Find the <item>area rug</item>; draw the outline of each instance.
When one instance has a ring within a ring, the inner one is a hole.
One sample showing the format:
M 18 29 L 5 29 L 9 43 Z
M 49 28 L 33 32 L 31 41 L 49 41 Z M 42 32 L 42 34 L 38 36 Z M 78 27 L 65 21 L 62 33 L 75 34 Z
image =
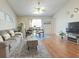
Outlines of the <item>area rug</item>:
M 10 55 L 9 58 L 51 58 L 51 57 L 46 48 L 42 43 L 41 44 L 39 40 L 38 44 L 37 49 L 38 50 L 32 49 L 28 51 L 26 43 L 23 42 L 22 45 L 22 47 L 17 47 L 19 48 L 15 49 L 15 52 Z
M 41 36 L 37 35 L 32 35 L 32 39 L 44 40 L 45 39 L 50 38 L 48 37 L 50 36 L 45 34 L 44 37 L 42 33 Z

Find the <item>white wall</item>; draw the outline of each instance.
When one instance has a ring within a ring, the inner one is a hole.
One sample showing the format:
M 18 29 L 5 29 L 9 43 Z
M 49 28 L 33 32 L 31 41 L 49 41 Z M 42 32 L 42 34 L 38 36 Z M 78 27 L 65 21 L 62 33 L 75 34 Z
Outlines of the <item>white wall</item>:
M 2 25 L 0 25 L 0 30 L 12 29 L 16 28 L 16 16 L 10 7 L 7 2 L 7 0 L 0 0 L 0 11 L 4 12 L 4 13 L 9 15 L 11 18 L 12 20 L 13 18 L 13 21 L 11 25 L 10 23 L 12 22 L 7 23 L 9 22 L 5 22 L 8 21 L 6 19 L 2 20 L 0 18 L 0 23 L 2 23 Z
M 75 22 L 79 21 L 79 10 L 78 13 L 74 13 L 74 8 L 79 8 L 79 0 L 70 0 L 66 6 L 63 7 L 65 8 L 62 8 L 59 12 L 54 15 L 53 20 L 55 19 L 55 26 L 54 24 L 55 29 L 54 32 L 58 34 L 61 30 L 62 31 L 65 32 L 68 24 L 70 22 Z M 74 14 L 74 17 L 73 18 L 69 17 L 73 14 Z
M 33 19 L 42 19 L 43 27 L 45 31 L 45 34 L 52 34 L 53 33 L 52 22 L 52 17 L 17 17 L 17 25 L 20 23 L 24 23 L 24 30 L 26 27 L 26 31 L 28 29 L 30 25 L 30 21 Z M 51 23 L 50 25 L 46 25 L 43 23 L 50 21 Z

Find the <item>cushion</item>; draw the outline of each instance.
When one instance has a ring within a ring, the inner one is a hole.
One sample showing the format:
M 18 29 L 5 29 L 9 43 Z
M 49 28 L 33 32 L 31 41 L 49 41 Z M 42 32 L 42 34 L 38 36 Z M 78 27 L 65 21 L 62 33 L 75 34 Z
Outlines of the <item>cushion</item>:
M 20 35 L 18 36 L 22 37 L 23 40 L 23 33 L 19 32 L 15 32 L 15 35 Z
M 22 35 L 22 33 L 20 32 L 15 32 L 15 35 Z
M 15 36 L 15 34 L 13 30 L 10 30 L 9 32 L 11 36 Z
M 9 33 L 3 33 L 2 35 L 5 40 L 8 40 L 10 37 Z
M 3 42 L 3 39 L 1 35 L 0 38 L 0 42 Z

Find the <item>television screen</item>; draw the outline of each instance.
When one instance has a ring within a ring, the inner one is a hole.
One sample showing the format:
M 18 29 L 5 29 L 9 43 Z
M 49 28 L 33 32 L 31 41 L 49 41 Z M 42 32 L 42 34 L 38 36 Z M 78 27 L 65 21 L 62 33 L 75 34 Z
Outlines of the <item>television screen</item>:
M 79 33 L 79 22 L 71 22 L 68 24 L 68 28 L 65 30 L 68 32 L 75 33 Z

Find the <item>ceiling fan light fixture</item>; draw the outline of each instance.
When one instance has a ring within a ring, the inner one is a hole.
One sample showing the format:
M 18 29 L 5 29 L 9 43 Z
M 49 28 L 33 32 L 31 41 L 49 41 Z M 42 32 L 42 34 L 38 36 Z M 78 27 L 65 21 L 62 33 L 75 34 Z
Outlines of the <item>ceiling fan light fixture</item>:
M 32 13 L 37 14 L 42 14 L 44 12 L 40 10 L 41 11 L 35 11 Z
M 45 8 L 43 7 L 39 7 L 35 8 L 33 13 L 36 14 L 40 14 L 44 13 Z
M 39 0 L 37 3 L 37 6 L 34 8 L 33 13 L 34 14 L 40 14 L 44 13 L 45 9 L 44 7 L 41 7 L 40 3 L 41 4 Z

